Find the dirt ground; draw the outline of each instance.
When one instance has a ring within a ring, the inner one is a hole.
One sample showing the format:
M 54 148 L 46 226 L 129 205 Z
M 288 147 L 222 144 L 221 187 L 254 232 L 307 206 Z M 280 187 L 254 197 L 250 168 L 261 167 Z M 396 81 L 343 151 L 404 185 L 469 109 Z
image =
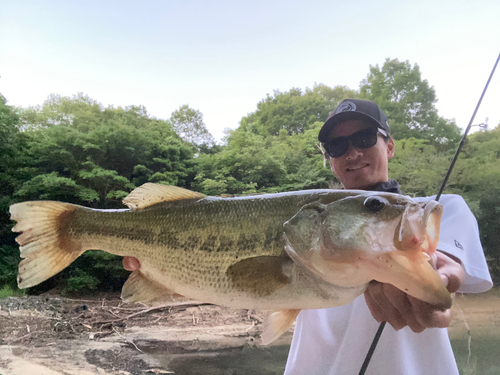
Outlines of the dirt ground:
M 0 375 L 52 375 L 129 374 L 133 375 L 154 374 L 182 374 L 180 362 L 199 361 L 200 373 L 222 373 L 209 371 L 210 361 L 222 353 L 235 352 L 235 360 L 241 362 L 248 350 L 260 348 L 259 337 L 265 312 L 229 309 L 223 307 L 178 300 L 167 305 L 152 307 L 136 304 L 123 304 L 117 295 L 93 299 L 70 299 L 47 295 L 0 299 Z M 489 293 L 478 295 L 457 296 L 453 312 L 454 319 L 449 329 L 451 338 L 466 335 L 471 332 L 500 327 L 500 291 L 496 289 Z M 261 358 L 279 352 L 281 364 L 267 373 L 280 373 L 292 335 L 290 331 L 261 352 Z M 236 374 L 241 373 L 230 369 L 223 373 Z

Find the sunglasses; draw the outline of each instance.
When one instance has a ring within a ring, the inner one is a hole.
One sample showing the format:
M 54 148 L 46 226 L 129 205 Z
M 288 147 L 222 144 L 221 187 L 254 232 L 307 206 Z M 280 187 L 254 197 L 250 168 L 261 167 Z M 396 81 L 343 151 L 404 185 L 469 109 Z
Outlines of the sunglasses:
M 326 143 L 324 145 L 325 150 L 330 157 L 335 158 L 339 157 L 345 154 L 348 151 L 350 143 L 355 147 L 363 149 L 369 148 L 373 146 L 377 143 L 377 137 L 379 131 L 383 136 L 387 137 L 387 133 L 379 128 L 368 128 L 359 131 L 349 136 L 337 137 L 330 140 Z

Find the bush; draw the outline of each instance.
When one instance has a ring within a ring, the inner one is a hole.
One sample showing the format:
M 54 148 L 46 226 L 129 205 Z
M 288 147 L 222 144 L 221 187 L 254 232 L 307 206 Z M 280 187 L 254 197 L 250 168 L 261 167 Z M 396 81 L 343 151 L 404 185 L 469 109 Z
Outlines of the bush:
M 17 276 L 18 266 L 21 259 L 19 255 L 19 250 L 17 247 L 9 246 L 0 246 L 0 285 L 10 286 L 12 290 L 17 287 Z
M 0 299 L 6 298 L 9 297 L 19 297 L 24 295 L 25 294 L 24 291 L 16 288 L 14 290 L 11 286 L 7 285 L 4 285 L 0 290 Z
M 87 293 L 96 290 L 98 285 L 100 284 L 100 280 L 95 277 L 88 274 L 84 271 L 80 269 L 74 269 L 69 277 L 66 282 L 66 286 L 62 293 L 65 295 L 79 293 Z

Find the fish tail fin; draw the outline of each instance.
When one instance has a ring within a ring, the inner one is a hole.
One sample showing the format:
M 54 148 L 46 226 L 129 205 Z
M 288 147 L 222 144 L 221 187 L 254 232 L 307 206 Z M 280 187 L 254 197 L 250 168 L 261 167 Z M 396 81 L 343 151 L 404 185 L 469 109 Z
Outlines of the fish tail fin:
M 274 341 L 287 331 L 289 328 L 295 321 L 297 317 L 301 310 L 299 309 L 284 309 L 273 313 L 266 317 L 263 324 L 263 331 L 261 335 L 261 340 L 263 345 L 267 345 Z
M 20 262 L 17 280 L 19 288 L 27 288 L 39 284 L 62 270 L 69 265 L 85 251 L 79 243 L 73 239 L 68 230 L 68 225 L 71 221 L 75 210 L 80 207 L 72 204 L 50 201 L 32 201 L 14 204 L 10 206 L 11 219 L 18 222 L 11 231 L 20 232 L 16 239 L 20 247 L 20 256 L 24 259 Z

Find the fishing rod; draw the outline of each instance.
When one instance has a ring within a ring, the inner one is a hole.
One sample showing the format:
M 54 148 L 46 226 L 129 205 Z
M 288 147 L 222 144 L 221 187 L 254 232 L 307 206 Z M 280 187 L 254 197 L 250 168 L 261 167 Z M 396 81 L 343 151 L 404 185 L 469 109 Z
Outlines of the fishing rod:
M 467 135 L 471 128 L 475 117 L 478 110 L 488 87 L 498 64 L 500 60 L 500 54 L 499 54 L 489 77 L 478 102 L 472 116 L 470 121 L 466 129 L 458 146 L 449 168 L 435 200 L 439 201 L 445 186 L 453 169 L 459 154 L 465 142 Z M 385 327 L 386 323 L 385 321 L 381 322 L 370 347 L 360 370 L 359 375 L 364 375 L 377 345 L 381 335 Z

